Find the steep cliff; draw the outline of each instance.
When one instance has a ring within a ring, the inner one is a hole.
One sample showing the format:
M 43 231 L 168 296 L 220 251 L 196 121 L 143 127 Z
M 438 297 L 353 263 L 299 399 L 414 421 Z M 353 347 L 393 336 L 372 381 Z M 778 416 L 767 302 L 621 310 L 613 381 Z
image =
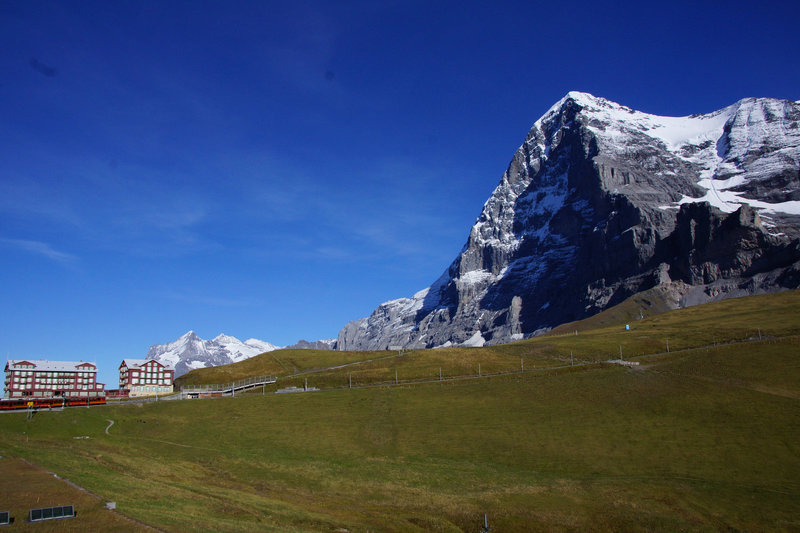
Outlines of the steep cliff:
M 337 349 L 383 349 L 389 346 L 426 347 L 496 343 L 520 339 L 564 322 L 584 318 L 639 292 L 659 285 L 668 287 L 678 305 L 692 305 L 727 297 L 797 288 L 800 278 L 800 102 L 751 97 L 714 113 L 684 117 L 663 117 L 646 114 L 585 93 L 570 92 L 535 123 L 472 228 L 462 252 L 434 284 L 413 296 L 383 303 L 368 317 L 347 324 L 338 335 Z

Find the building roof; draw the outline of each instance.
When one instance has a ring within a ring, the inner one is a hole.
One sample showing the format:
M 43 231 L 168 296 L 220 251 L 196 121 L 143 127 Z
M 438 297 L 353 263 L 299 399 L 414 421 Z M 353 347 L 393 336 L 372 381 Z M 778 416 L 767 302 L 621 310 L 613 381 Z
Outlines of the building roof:
M 175 370 L 171 365 L 161 363 L 153 359 L 137 359 L 125 358 L 120 366 L 124 365 L 130 369 L 138 369 L 145 364 L 149 362 L 155 363 L 163 367 L 167 370 Z
M 13 368 L 14 365 L 21 363 L 29 363 L 34 365 L 36 371 L 52 371 L 63 372 L 68 371 L 73 372 L 77 371 L 88 372 L 97 372 L 97 367 L 92 363 L 81 361 L 56 361 L 42 360 L 22 359 L 12 360 L 8 359 L 7 368 Z M 87 365 L 92 368 L 85 368 Z M 84 368 L 78 368 L 80 365 Z

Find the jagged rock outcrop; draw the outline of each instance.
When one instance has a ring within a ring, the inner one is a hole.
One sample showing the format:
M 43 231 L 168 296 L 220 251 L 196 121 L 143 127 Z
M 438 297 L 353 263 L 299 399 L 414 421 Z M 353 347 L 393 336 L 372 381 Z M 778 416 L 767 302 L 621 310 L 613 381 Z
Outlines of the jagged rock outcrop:
M 284 347 L 287 349 L 299 349 L 322 350 L 335 350 L 336 348 L 337 339 L 326 339 L 314 341 L 308 341 L 301 339 L 296 344 Z
M 459 256 L 433 285 L 413 296 L 383 303 L 370 316 L 347 324 L 338 335 L 337 349 L 384 349 L 392 345 L 414 348 L 506 342 L 532 335 L 561 323 L 590 316 L 638 292 L 660 285 L 670 288 L 678 305 L 691 305 L 732 296 L 797 288 L 800 278 L 800 102 L 751 97 L 714 113 L 677 118 L 648 115 L 589 94 L 571 92 L 536 122 L 477 219 Z

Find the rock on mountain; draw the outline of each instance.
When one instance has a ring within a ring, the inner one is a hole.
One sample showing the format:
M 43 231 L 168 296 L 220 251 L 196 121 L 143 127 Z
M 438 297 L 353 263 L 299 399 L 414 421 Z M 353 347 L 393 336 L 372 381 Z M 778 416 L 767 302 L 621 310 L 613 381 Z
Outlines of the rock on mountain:
M 411 348 L 498 343 L 524 338 L 557 325 L 590 316 L 638 292 L 658 286 L 667 288 L 672 300 L 682 307 L 735 296 L 797 288 L 800 280 L 800 102 L 763 98 L 747 98 L 716 112 L 685 117 L 663 117 L 643 113 L 585 93 L 571 92 L 536 121 L 472 228 L 462 252 L 434 284 L 413 296 L 383 303 L 368 317 L 347 324 L 338 335 L 337 349 L 384 349 L 391 345 Z
M 314 341 L 299 340 L 296 344 L 284 347 L 287 349 L 302 349 L 325 350 L 335 350 L 336 348 L 337 339 L 326 339 Z
M 194 331 L 189 331 L 174 342 L 160 345 L 154 345 L 149 348 L 146 359 L 154 359 L 160 362 L 172 365 L 175 369 L 175 378 L 194 369 L 222 365 L 241 361 L 262 353 L 278 349 L 278 347 L 267 342 L 256 339 L 249 339 L 243 342 L 236 338 L 222 334 L 211 340 L 204 340 L 198 337 Z

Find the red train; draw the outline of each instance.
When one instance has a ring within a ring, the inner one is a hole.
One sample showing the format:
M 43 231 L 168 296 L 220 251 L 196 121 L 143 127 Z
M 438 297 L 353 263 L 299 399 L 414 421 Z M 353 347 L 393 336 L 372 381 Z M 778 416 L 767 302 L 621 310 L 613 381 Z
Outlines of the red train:
M 26 398 L 4 399 L 0 400 L 0 410 L 23 410 L 31 408 L 35 410 L 53 408 L 60 408 L 74 406 L 101 405 L 106 404 L 106 400 L 105 396 L 95 396 L 97 397 L 77 398 L 64 398 L 60 397 L 40 398 Z

